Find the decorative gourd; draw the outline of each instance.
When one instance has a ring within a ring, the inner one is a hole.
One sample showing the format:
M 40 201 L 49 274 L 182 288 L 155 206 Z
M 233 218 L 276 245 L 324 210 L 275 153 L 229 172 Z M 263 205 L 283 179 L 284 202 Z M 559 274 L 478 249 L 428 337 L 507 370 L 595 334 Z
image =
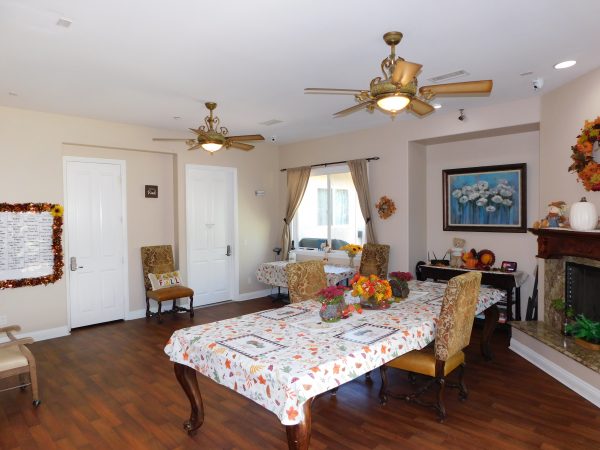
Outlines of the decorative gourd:
M 574 203 L 570 209 L 570 225 L 573 230 L 582 231 L 589 231 L 596 228 L 598 221 L 598 215 L 594 204 L 587 201 L 585 197 L 583 197 L 580 202 Z

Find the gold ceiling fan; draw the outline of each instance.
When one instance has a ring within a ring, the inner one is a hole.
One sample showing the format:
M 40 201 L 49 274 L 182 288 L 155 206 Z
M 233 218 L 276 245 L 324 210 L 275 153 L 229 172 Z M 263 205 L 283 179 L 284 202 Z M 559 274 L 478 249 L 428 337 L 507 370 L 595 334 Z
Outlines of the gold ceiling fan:
M 418 90 L 419 96 L 417 96 L 418 83 L 416 77 L 422 66 L 421 64 L 409 62 L 400 57 L 396 56 L 395 47 L 401 40 L 403 36 L 401 32 L 393 31 L 384 34 L 383 39 L 391 48 L 391 54 L 381 62 L 381 69 L 384 77 L 377 77 L 371 80 L 369 90 L 363 90 L 328 88 L 306 88 L 304 93 L 317 94 L 353 94 L 358 104 L 335 113 L 335 117 L 343 116 L 365 108 L 371 113 L 376 107 L 394 118 L 396 114 L 404 109 L 408 109 L 420 116 L 428 114 L 435 109 L 427 102 L 437 95 L 462 94 L 485 94 L 491 92 L 493 84 L 493 80 L 472 81 L 423 86 Z
M 196 129 L 188 129 L 196 134 L 196 138 L 190 139 L 153 138 L 153 141 L 159 141 L 184 142 L 189 146 L 188 150 L 194 150 L 201 148 L 211 153 L 218 151 L 223 147 L 227 148 L 231 147 L 247 151 L 254 149 L 254 145 L 248 144 L 240 141 L 260 141 L 265 140 L 263 136 L 258 134 L 250 135 L 228 136 L 229 130 L 225 127 L 219 127 L 220 121 L 218 117 L 213 115 L 213 111 L 216 108 L 217 104 L 213 102 L 204 103 L 210 114 L 204 118 L 205 125 L 201 125 Z

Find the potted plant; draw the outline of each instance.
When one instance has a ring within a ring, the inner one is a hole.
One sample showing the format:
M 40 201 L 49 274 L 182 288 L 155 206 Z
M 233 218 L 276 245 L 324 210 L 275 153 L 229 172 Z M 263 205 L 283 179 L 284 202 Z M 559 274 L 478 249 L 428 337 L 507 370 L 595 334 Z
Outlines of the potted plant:
M 575 311 L 571 306 L 567 307 L 564 299 L 560 298 L 555 299 L 551 300 L 550 307 L 550 314 L 549 320 L 553 327 L 560 330 L 564 335 L 565 331 L 565 325 L 569 323 L 575 316 Z
M 356 255 L 362 251 L 362 246 L 361 246 L 357 244 L 347 244 L 343 246 L 339 249 L 346 252 L 349 258 L 349 266 L 354 267 L 354 259 Z
M 407 298 L 409 294 L 409 290 L 408 281 L 412 280 L 412 274 L 409 272 L 404 272 L 397 271 L 389 273 L 390 281 L 389 281 L 392 291 L 393 296 L 397 299 L 403 299 Z
M 575 321 L 566 326 L 566 332 L 572 335 L 575 339 L 576 343 L 585 348 L 596 351 L 600 350 L 600 322 L 593 321 L 587 318 L 582 314 L 576 317 Z
M 389 282 L 385 279 L 381 279 L 377 276 L 373 274 L 369 276 L 363 276 L 357 273 L 351 281 L 352 287 L 352 297 L 360 297 L 360 304 L 364 307 L 375 309 L 384 309 L 389 308 L 392 295 L 392 290 Z
M 319 314 L 323 322 L 337 322 L 342 318 L 345 308 L 344 295 L 346 288 L 342 286 L 329 286 L 329 287 L 322 289 L 318 292 L 319 300 L 322 305 Z

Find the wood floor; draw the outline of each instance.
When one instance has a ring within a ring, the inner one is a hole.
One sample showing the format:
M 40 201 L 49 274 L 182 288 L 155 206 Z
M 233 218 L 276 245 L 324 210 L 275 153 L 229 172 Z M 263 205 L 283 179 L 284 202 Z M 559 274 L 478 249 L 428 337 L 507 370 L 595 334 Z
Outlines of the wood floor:
M 102 325 L 74 331 L 71 336 L 37 343 L 31 347 L 38 361 L 42 404 L 37 410 L 32 407 L 30 392 L 11 391 L 0 393 L 0 449 L 7 449 L 240 449 L 283 449 L 287 447 L 285 431 L 273 414 L 243 397 L 201 376 L 199 380 L 205 405 L 206 421 L 193 439 L 183 431 L 182 424 L 189 412 L 187 400 L 176 381 L 171 364 L 162 349 L 172 331 L 190 325 L 188 315 L 166 316 L 162 325 L 144 319 Z M 466 379 L 471 393 L 467 402 L 460 403 L 453 391 L 447 397 L 448 420 L 443 425 L 437 422 L 433 411 L 393 399 L 384 407 L 380 406 L 377 395 L 381 383 L 377 372 L 371 386 L 362 377 L 341 387 L 336 397 L 324 394 L 313 403 L 312 449 L 507 449 L 522 448 L 555 449 L 600 449 L 600 410 L 507 349 L 507 333 L 497 331 L 493 339 L 494 361 L 484 362 L 478 351 L 478 330 L 467 353 L 468 365 Z M 271 299 L 265 298 L 197 310 L 193 324 L 204 323 L 272 307 Z M 390 370 L 392 386 L 401 391 L 410 389 L 405 373 Z

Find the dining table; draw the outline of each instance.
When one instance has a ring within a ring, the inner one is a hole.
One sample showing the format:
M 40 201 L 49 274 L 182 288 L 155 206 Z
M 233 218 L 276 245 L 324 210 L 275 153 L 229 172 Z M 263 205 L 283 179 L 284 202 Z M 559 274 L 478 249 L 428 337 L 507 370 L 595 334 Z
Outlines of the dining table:
M 191 413 L 183 428 L 191 435 L 195 434 L 205 420 L 202 398 L 196 376 L 197 372 L 252 400 L 275 414 L 286 429 L 289 449 L 307 449 L 310 441 L 311 419 L 311 404 L 318 395 L 333 389 L 379 367 L 409 351 L 421 349 L 434 340 L 436 323 L 440 311 L 446 284 L 411 280 L 409 297 L 393 304 L 389 309 L 363 310 L 362 314 L 354 313 L 348 318 L 332 323 L 323 322 L 319 315 L 320 303 L 314 299 L 224 320 L 181 329 L 174 332 L 164 350 L 174 364 L 175 375 L 190 403 Z M 488 343 L 498 318 L 497 303 L 506 297 L 505 291 L 481 287 L 475 315 L 484 313 L 485 319 L 481 343 L 481 350 L 486 360 L 493 358 Z M 348 303 L 357 300 L 349 296 Z
M 284 268 L 292 261 L 283 260 L 285 261 L 276 261 L 263 263 L 259 265 L 256 274 L 257 280 L 263 283 L 274 286 L 287 288 L 287 276 Z M 343 265 L 324 263 L 324 269 L 326 276 L 328 286 L 332 286 L 353 277 L 357 271 L 355 267 Z

